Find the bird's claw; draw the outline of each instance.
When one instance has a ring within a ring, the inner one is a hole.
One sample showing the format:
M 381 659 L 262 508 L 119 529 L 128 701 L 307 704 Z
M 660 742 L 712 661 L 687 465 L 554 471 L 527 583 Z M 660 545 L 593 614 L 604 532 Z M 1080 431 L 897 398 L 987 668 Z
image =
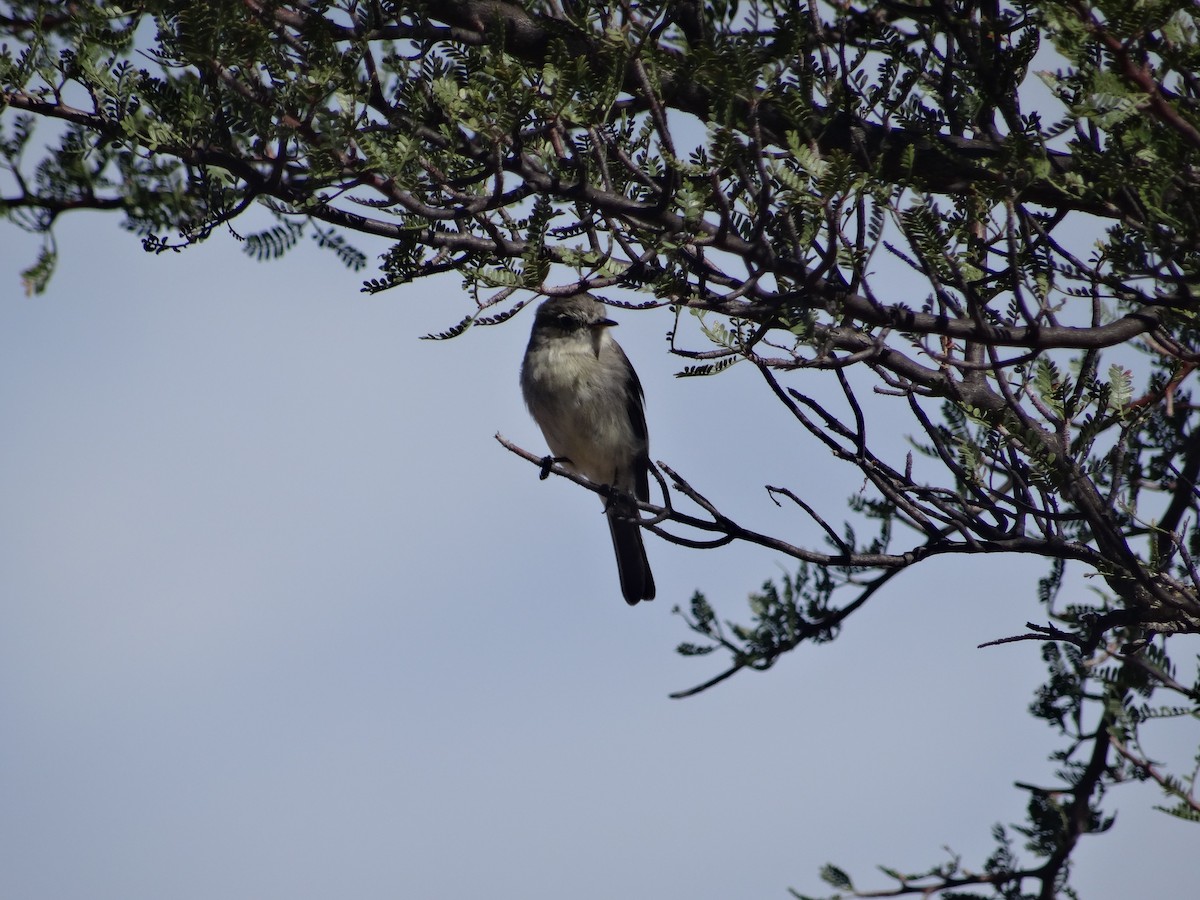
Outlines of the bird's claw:
M 626 495 L 612 484 L 600 485 L 599 492 L 604 499 L 604 510 L 605 514 L 611 511 L 616 501 Z
M 546 480 L 548 477 L 553 466 L 557 463 L 570 462 L 569 458 L 565 457 L 556 457 L 551 455 L 547 455 L 541 459 L 541 467 L 539 476 L 539 480 Z

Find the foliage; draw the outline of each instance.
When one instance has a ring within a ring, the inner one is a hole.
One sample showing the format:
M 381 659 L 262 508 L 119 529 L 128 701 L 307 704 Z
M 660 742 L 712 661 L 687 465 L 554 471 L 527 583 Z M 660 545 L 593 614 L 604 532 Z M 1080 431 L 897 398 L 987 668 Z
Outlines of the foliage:
M 996 827 L 996 853 L 975 871 L 954 860 L 914 874 L 884 869 L 897 895 L 1068 897 L 1069 859 L 1079 837 L 1106 829 L 1105 792 L 1123 780 L 1155 780 L 1175 817 L 1200 820 L 1195 774 L 1167 772 L 1144 746 L 1150 722 L 1199 715 L 1200 684 L 1180 680 L 1167 649 L 1200 630 L 1199 445 L 1189 382 L 1200 361 L 1195 293 L 1200 259 L 1200 12 L 1181 0 L 1118 3 L 1053 0 L 794 3 L 777 0 L 318 2 L 144 0 L 125 4 L 2 2 L 0 157 L 5 174 L 0 214 L 45 238 L 44 250 L 22 275 L 30 293 L 44 289 L 57 259 L 52 226 L 64 212 L 112 209 L 152 252 L 183 249 L 263 207 L 273 224 L 244 238 L 246 252 L 263 261 L 285 257 L 305 234 L 355 270 L 367 261 L 347 235 L 381 235 L 392 242 L 369 292 L 450 270 L 461 274 L 475 307 L 438 337 L 508 320 L 534 292 L 639 292 L 677 312 L 671 350 L 688 361 L 686 376 L 715 376 L 734 364 L 756 368 L 787 416 L 870 486 L 850 503 L 871 537 L 831 525 L 791 488 L 770 487 L 773 500 L 795 504 L 826 534 L 826 547 L 804 548 L 737 524 L 666 466 L 675 494 L 699 512 L 657 506 L 656 534 L 693 547 L 748 540 L 799 560 L 798 574 L 750 596 L 751 625 L 724 623 L 700 594 L 683 618 L 701 642 L 681 645 L 683 654 L 728 653 L 731 665 L 696 691 L 837 633 L 895 574 L 936 555 L 1034 553 L 1050 566 L 1039 590 L 1046 620 L 1007 640 L 1043 641 L 1048 675 L 1030 710 L 1061 735 L 1059 784 L 1031 787 L 1024 863 L 1008 830 Z M 893 460 L 862 400 L 870 392 L 909 420 L 915 453 Z M 823 373 L 835 396 L 801 393 L 792 380 L 798 369 Z M 850 876 L 831 865 L 823 878 L 843 896 L 857 893 Z M 1093 578 L 1092 600 L 1067 585 L 1069 575 Z

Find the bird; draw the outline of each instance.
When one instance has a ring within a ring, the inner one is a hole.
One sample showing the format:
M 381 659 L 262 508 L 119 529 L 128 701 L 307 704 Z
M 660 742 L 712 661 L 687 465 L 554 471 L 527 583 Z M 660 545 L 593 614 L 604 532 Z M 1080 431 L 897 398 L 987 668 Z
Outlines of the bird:
M 609 332 L 617 323 L 607 316 L 605 306 L 590 294 L 583 292 L 549 298 L 538 307 L 519 376 L 526 406 L 543 434 L 555 461 L 596 484 L 610 486 L 620 492 L 607 496 L 606 513 L 617 563 L 622 594 L 629 606 L 655 597 L 656 588 L 637 521 L 637 501 L 649 500 L 649 470 L 648 439 L 642 385 L 625 353 Z

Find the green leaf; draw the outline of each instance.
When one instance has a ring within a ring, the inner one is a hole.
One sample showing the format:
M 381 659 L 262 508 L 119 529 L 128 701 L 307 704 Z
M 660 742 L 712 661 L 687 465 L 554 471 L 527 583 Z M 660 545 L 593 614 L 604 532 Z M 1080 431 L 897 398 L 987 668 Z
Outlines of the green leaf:
M 40 250 L 36 261 L 21 272 L 21 279 L 27 296 L 42 294 L 47 286 L 56 266 L 58 257 L 57 252 L 50 243 L 45 243 Z
M 840 890 L 855 890 L 849 875 L 839 868 L 831 864 L 826 864 L 820 871 L 820 875 L 821 879 L 833 887 Z

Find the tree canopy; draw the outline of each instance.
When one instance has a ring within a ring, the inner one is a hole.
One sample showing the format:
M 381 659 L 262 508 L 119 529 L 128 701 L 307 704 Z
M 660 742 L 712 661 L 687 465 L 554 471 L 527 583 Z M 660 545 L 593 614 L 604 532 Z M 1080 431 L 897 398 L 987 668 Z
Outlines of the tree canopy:
M 176 251 L 227 230 L 257 259 L 278 260 L 308 236 L 356 271 L 368 265 L 354 233 L 388 238 L 390 248 L 363 288 L 378 293 L 438 273 L 460 273 L 469 307 L 450 314 L 442 339 L 508 320 L 535 297 L 589 290 L 613 303 L 675 310 L 671 347 L 691 378 L 748 365 L 808 439 L 862 474 L 849 523 L 806 502 L 803 482 L 768 488 L 774 501 L 798 507 L 826 535 L 823 546 L 803 546 L 732 520 L 681 474 L 663 465 L 663 503 L 642 504 L 656 535 L 697 548 L 747 540 L 796 559 L 797 573 L 751 594 L 748 625 L 723 621 L 699 593 L 682 614 L 695 637 L 680 652 L 729 659 L 697 692 L 811 642 L 827 642 L 898 573 L 945 555 L 1022 553 L 1045 559 L 1041 622 L 1017 623 L 1007 641 L 1040 641 L 1049 673 L 1030 710 L 1059 733 L 1060 784 L 1030 786 L 1024 853 L 999 825 L 994 856 L 970 868 L 955 861 L 915 873 L 889 872 L 891 893 L 1050 898 L 1067 895 L 1071 855 L 1080 836 L 1107 829 L 1104 792 L 1123 780 L 1157 781 L 1172 816 L 1200 822 L 1195 773 L 1160 766 L 1144 739 L 1154 719 L 1200 715 L 1200 679 L 1178 673 L 1169 652 L 1200 634 L 1200 450 L 1190 384 L 1200 359 L 1195 291 L 1200 265 L 1200 11 L 1186 2 L 788 2 L 784 0 L 445 0 L 438 2 L 220 0 L 205 4 L 151 0 L 139 4 L 0 2 L 1 213 L 14 224 L 45 236 L 42 254 L 22 273 L 29 292 L 43 290 L 55 265 L 54 222 L 73 210 L 112 210 L 151 252 Z M 857 892 L 847 874 L 831 866 L 823 875 L 843 895 Z M 242 233 L 248 210 L 273 217 L 268 228 Z M 886 438 L 899 429 L 912 437 L 907 453 Z

